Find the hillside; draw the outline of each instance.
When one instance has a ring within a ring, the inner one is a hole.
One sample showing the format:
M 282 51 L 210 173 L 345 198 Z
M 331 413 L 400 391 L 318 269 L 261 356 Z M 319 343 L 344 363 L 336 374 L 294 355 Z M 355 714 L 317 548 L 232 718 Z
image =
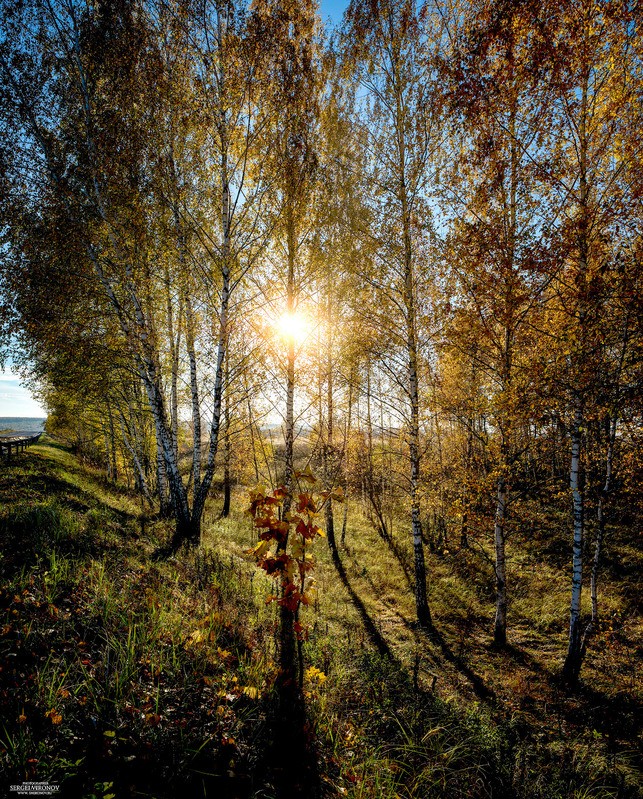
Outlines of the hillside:
M 218 520 L 218 501 L 206 507 L 202 548 L 159 559 L 158 551 L 172 533 L 168 523 L 144 514 L 135 495 L 113 486 L 49 438 L 10 464 L 0 466 L 1 593 L 0 750 L 7 784 L 44 780 L 60 785 L 61 796 L 128 797 L 269 797 L 289 794 L 274 749 L 277 616 L 274 605 L 265 602 L 273 587 L 244 552 L 255 542 L 243 490 L 237 489 L 230 519 Z M 635 797 L 640 790 L 641 699 L 639 678 L 641 621 L 637 611 L 637 553 L 616 535 L 611 542 L 602 595 L 604 625 L 591 643 L 576 693 L 562 691 L 559 678 L 566 638 L 568 579 L 554 534 L 550 541 L 511 539 L 514 602 L 510 608 L 508 648 L 498 652 L 489 645 L 494 603 L 492 575 L 483 555 L 471 549 L 436 552 L 428 558 L 430 601 L 437 632 L 431 638 L 414 624 L 414 598 L 408 588 L 406 536 L 395 538 L 395 553 L 376 536 L 349 495 L 348 528 L 339 563 L 333 563 L 323 540 L 317 543 L 318 597 L 304 613 L 311 635 L 303 646 L 306 748 L 313 755 L 299 795 L 360 798 L 491 797 L 539 798 Z

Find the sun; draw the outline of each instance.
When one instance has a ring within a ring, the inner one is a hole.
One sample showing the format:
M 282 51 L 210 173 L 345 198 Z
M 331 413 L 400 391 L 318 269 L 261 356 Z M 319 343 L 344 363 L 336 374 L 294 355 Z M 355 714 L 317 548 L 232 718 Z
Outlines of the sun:
M 283 313 L 277 320 L 276 327 L 278 335 L 287 342 L 295 344 L 301 344 L 307 336 L 309 331 L 309 326 L 308 321 L 304 315 L 296 311 Z

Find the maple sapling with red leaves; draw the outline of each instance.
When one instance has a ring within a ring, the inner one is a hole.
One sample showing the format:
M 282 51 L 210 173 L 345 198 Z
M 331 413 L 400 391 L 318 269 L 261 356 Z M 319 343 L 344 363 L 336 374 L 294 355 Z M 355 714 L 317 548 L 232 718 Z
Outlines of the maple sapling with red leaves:
M 316 521 L 328 500 L 343 501 L 343 492 L 341 488 L 317 492 L 313 488 L 317 481 L 308 466 L 303 472 L 294 472 L 298 487 L 297 492 L 290 496 L 290 509 L 284 512 L 284 502 L 290 495 L 285 487 L 281 486 L 268 493 L 263 486 L 259 486 L 250 493 L 250 506 L 247 511 L 253 518 L 259 540 L 257 545 L 247 552 L 256 559 L 258 566 L 271 576 L 281 576 L 280 596 L 270 595 L 266 602 L 275 602 L 288 613 L 282 613 L 282 624 L 292 624 L 292 629 L 299 645 L 299 680 L 300 684 L 303 666 L 301 660 L 301 642 L 307 638 L 308 630 L 299 620 L 300 606 L 313 604 L 316 593 L 315 582 L 311 575 L 315 565 L 312 549 L 314 542 L 325 534 Z M 282 671 L 291 671 L 287 664 L 282 657 Z M 282 639 L 291 632 L 282 630 Z M 294 662 L 291 666 L 294 675 Z

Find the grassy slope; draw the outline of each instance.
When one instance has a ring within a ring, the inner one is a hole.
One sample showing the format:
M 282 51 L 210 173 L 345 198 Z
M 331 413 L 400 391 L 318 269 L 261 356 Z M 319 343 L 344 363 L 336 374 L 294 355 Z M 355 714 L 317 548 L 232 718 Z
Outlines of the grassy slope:
M 253 541 L 250 522 L 240 514 L 218 522 L 214 506 L 206 512 L 204 551 L 167 562 L 151 562 L 153 549 L 169 535 L 162 522 L 145 520 L 132 496 L 110 487 L 61 448 L 45 442 L 0 471 L 0 535 L 1 539 L 0 648 L 0 747 L 8 780 L 45 779 L 61 783 L 69 796 L 272 796 L 268 749 L 274 673 L 275 610 L 262 601 L 272 587 L 242 555 Z M 556 542 L 522 540 L 517 532 L 511 542 L 512 607 L 509 651 L 500 654 L 489 649 L 489 621 L 494 610 L 489 568 L 479 552 L 446 552 L 430 559 L 430 596 L 441 639 L 431 642 L 412 625 L 413 602 L 401 562 L 352 508 L 341 580 L 322 542 L 318 543 L 318 606 L 307 613 L 311 636 L 306 648 L 308 706 L 318 745 L 322 790 L 327 796 L 376 797 L 566 797 L 633 796 L 637 794 L 636 750 L 639 737 L 636 671 L 641 652 L 634 645 L 641 621 L 632 614 L 633 580 L 612 580 L 602 604 L 610 622 L 591 646 L 581 691 L 571 698 L 560 692 L 556 678 L 564 648 L 568 580 L 557 562 Z M 615 543 L 610 558 L 634 558 L 636 554 Z M 398 551 L 408 560 L 406 536 L 399 534 Z

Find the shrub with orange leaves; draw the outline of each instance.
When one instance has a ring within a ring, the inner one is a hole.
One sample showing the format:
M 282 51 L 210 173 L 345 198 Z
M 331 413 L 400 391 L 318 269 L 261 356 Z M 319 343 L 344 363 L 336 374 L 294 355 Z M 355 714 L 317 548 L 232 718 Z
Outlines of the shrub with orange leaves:
M 312 488 L 318 481 L 308 468 L 301 472 L 295 472 L 295 477 L 299 485 L 296 495 L 290 495 L 290 510 L 283 512 L 284 501 L 290 494 L 283 485 L 270 492 L 261 485 L 250 493 L 250 506 L 247 511 L 253 518 L 259 540 L 258 544 L 247 552 L 268 575 L 281 577 L 281 596 L 268 596 L 267 602 L 274 601 L 292 611 L 295 616 L 294 631 L 299 641 L 306 637 L 306 628 L 299 622 L 298 615 L 301 605 L 311 605 L 315 596 L 315 582 L 311 575 L 315 565 L 311 550 L 314 542 L 325 534 L 316 521 L 327 501 L 331 498 L 338 501 L 344 500 L 341 488 L 330 491 L 313 492 Z M 307 484 L 309 490 L 302 490 L 302 484 Z

